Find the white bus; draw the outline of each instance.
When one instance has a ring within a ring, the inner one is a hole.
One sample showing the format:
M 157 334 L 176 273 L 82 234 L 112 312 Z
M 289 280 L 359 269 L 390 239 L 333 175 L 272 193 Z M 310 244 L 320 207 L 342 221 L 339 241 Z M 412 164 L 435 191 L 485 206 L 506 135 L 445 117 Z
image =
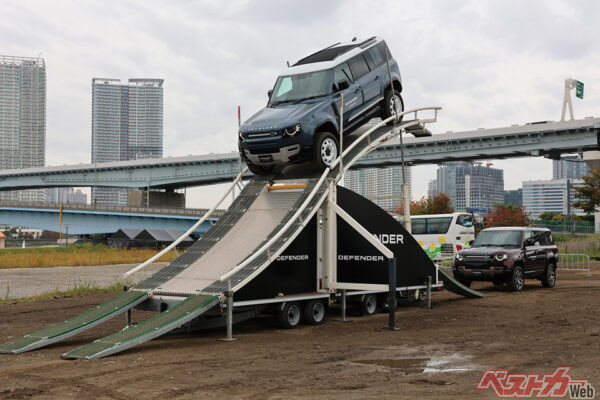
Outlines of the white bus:
M 474 239 L 473 215 L 468 213 L 453 213 L 451 214 L 441 214 L 419 215 L 411 216 L 412 235 L 418 242 L 431 259 L 439 260 L 443 258 L 452 258 L 456 252 L 467 246 L 468 242 Z M 399 222 L 403 223 L 403 216 L 397 215 L 395 217 Z

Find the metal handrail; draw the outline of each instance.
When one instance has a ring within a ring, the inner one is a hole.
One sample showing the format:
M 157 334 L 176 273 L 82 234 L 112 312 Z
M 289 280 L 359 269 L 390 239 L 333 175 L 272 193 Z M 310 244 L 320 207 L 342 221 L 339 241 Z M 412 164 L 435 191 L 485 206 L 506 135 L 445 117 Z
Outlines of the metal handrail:
M 415 113 L 415 120 L 410 121 L 400 125 L 396 128 L 400 131 L 408 127 L 416 125 L 419 123 L 429 123 L 437 121 L 437 111 L 443 109 L 439 106 L 433 106 L 429 107 L 422 107 L 402 112 L 397 115 L 398 118 L 411 113 Z M 364 133 L 351 144 L 348 148 L 343 151 L 342 155 L 335 160 L 330 167 L 332 169 L 339 163 L 341 158 L 351 151 L 355 147 L 366 138 L 368 138 L 371 133 L 395 119 L 396 115 L 395 114 L 375 125 Z M 434 118 L 418 120 L 417 115 L 418 111 L 425 111 L 427 110 L 434 110 Z M 351 162 L 344 166 L 344 171 L 348 170 L 353 163 Z M 365 149 L 369 149 L 373 146 L 371 144 Z M 362 155 L 364 151 L 358 154 Z M 337 177 L 341 177 L 340 173 Z
M 143 263 L 136 267 L 124 273 L 122 277 L 127 277 L 136 272 L 144 268 L 148 265 L 156 260 L 174 248 L 199 227 L 216 209 L 220 205 L 233 189 L 242 178 L 248 169 L 247 167 L 242 171 L 240 172 L 230 187 L 216 204 L 197 222 L 175 241 L 168 246 L 160 252 L 155 255 Z
M 315 195 L 330 171 L 329 167 L 324 170 L 324 171 L 319 180 L 309 195 L 295 213 L 281 229 L 266 243 L 243 262 L 219 278 L 220 282 L 228 279 L 238 271 L 245 267 L 253 261 L 283 235 L 284 232 L 291 226 L 304 210 Z M 303 220 L 305 221 L 300 220 L 303 227 L 309 221 Z

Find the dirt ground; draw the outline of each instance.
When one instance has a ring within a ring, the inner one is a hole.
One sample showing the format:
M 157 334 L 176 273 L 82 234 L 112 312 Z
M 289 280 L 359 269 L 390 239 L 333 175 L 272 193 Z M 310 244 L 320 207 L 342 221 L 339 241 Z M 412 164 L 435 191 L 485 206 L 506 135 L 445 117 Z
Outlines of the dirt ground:
M 476 386 L 485 369 L 508 369 L 512 373 L 541 374 L 552 373 L 557 366 L 572 366 L 571 377 L 587 380 L 600 391 L 600 269 L 590 278 L 578 273 L 559 273 L 557 287 L 545 290 L 537 281 L 529 281 L 523 293 L 511 293 L 486 283 L 473 285 L 487 295 L 485 299 L 465 299 L 448 292 L 434 293 L 432 310 L 426 310 L 420 305 L 402 305 L 396 315 L 401 331 L 391 332 L 381 328 L 387 323 L 387 314 L 364 317 L 352 316 L 352 322 L 340 323 L 335 312 L 320 326 L 304 326 L 294 330 L 280 330 L 274 318 L 259 318 L 234 327 L 235 343 L 215 340 L 224 336 L 224 329 L 189 335 L 166 336 L 117 355 L 93 361 L 66 361 L 59 358 L 60 354 L 122 328 L 125 317 L 119 317 L 92 330 L 43 349 L 15 356 L 0 354 L 0 399 L 54 398 L 67 399 L 93 398 L 98 399 L 212 399 L 319 399 L 323 398 L 456 399 L 496 398 L 491 390 L 476 390 Z M 77 314 L 107 299 L 110 294 L 0 306 L 0 343 Z M 134 312 L 134 320 L 148 317 L 141 312 Z

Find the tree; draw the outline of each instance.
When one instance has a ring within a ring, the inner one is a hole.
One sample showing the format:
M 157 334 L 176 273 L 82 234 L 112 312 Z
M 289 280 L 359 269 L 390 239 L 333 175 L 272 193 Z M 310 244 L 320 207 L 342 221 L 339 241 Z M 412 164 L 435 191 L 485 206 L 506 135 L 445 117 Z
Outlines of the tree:
M 524 210 L 523 206 L 497 204 L 494 206 L 494 210 L 485 216 L 485 228 L 500 226 L 529 226 L 530 222 L 528 214 Z
M 439 193 L 433 198 L 432 213 L 435 214 L 446 214 L 453 213 L 454 210 L 451 204 L 451 199 L 447 194 L 443 193 Z
M 431 214 L 433 205 L 432 200 L 429 198 L 422 197 L 420 200 L 410 202 L 410 214 L 413 215 Z M 396 213 L 403 215 L 404 213 L 403 205 L 401 205 L 396 209 Z
M 600 206 L 600 169 L 592 169 L 591 174 L 582 177 L 584 183 L 582 186 L 574 187 L 576 202 L 574 203 L 575 207 L 578 207 L 589 213 L 594 212 L 597 206 Z

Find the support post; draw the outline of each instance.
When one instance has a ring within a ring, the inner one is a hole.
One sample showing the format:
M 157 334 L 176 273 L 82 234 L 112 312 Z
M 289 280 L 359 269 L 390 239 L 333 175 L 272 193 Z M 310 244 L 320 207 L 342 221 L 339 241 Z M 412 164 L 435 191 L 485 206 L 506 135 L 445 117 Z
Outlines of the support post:
M 346 322 L 346 315 L 347 297 L 347 293 L 345 289 L 344 288 L 341 292 L 342 301 L 341 312 L 342 312 L 341 316 L 341 320 L 342 322 Z
M 223 339 L 218 340 L 225 341 L 232 341 L 237 340 L 232 337 L 233 313 L 233 297 L 234 293 L 231 289 L 231 281 L 232 280 L 228 279 L 228 290 L 224 293 L 227 298 L 227 312 L 226 317 L 227 337 Z
M 432 290 L 431 292 L 432 286 L 432 277 L 430 276 L 428 276 L 427 283 L 427 304 L 426 308 L 429 309 L 431 309 L 432 308 L 431 303 L 431 298 Z
M 132 326 L 131 325 L 131 309 L 128 309 L 126 312 L 126 327 Z M 129 290 L 129 286 L 128 285 L 124 285 L 123 287 L 123 291 L 126 292 Z
M 389 281 L 388 308 L 388 326 L 384 328 L 392 331 L 399 330 L 395 325 L 396 298 L 396 283 L 397 279 L 396 272 L 396 259 L 395 257 L 388 260 L 388 277 Z

